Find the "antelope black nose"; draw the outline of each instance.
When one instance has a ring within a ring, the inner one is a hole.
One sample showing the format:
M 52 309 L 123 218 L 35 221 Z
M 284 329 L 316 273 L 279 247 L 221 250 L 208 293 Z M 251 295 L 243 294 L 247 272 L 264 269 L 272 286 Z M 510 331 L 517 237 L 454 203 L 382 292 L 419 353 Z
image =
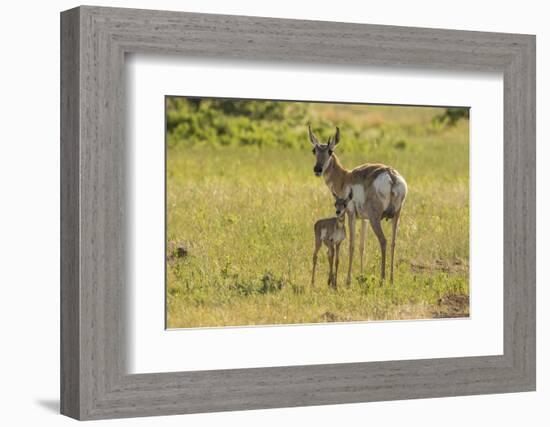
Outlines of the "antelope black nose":
M 336 213 L 336 215 L 340 215 L 341 211 L 339 210 L 337 210 Z
M 320 166 L 316 165 L 315 167 L 314 165 L 313 171 L 316 173 L 320 173 L 322 172 L 322 168 Z

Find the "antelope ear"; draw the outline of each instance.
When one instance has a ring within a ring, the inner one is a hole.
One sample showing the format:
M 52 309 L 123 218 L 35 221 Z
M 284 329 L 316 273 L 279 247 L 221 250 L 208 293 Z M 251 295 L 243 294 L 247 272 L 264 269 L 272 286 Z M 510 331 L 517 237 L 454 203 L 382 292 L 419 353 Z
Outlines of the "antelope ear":
M 317 147 L 318 143 L 318 141 L 316 137 L 312 131 L 310 126 L 308 123 L 308 131 L 309 137 L 311 144 L 315 147 Z
M 338 199 L 338 197 L 333 190 L 331 190 L 332 194 L 335 199 Z
M 339 143 L 340 139 L 340 132 L 338 127 L 336 127 L 335 135 L 329 139 L 329 149 L 332 151 L 334 151 L 335 146 Z
M 348 201 L 351 201 L 353 197 L 353 191 L 351 187 L 350 186 L 350 191 L 348 197 Z

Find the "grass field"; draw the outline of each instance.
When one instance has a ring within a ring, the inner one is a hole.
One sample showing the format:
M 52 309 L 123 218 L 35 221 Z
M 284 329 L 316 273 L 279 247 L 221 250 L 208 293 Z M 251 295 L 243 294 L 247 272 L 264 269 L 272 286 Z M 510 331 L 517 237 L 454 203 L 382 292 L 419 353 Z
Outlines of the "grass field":
M 295 148 L 172 144 L 167 149 L 167 328 L 216 326 L 303 323 L 469 316 L 469 175 L 468 120 L 462 120 L 452 127 L 439 125 L 432 120 L 442 109 L 428 108 L 335 106 L 319 104 L 310 106 L 308 119 L 313 123 L 339 123 L 343 137 L 336 151 L 345 167 L 351 168 L 366 162 L 382 162 L 395 167 L 408 180 L 409 192 L 402 214 L 396 249 L 395 285 L 379 285 L 379 245 L 369 226 L 367 236 L 365 272 L 360 276 L 357 237 L 354 264 L 354 280 L 349 288 L 345 286 L 349 239 L 342 246 L 337 292 L 326 287 L 328 267 L 325 248 L 320 254 L 317 270 L 317 287 L 310 289 L 312 254 L 314 244 L 313 225 L 317 219 L 334 215 L 333 199 L 323 180 L 312 174 L 314 158 L 308 145 L 306 122 L 295 132 L 303 133 L 304 146 Z M 385 235 L 390 237 L 390 222 L 384 222 Z M 326 137 L 333 128 L 319 129 Z

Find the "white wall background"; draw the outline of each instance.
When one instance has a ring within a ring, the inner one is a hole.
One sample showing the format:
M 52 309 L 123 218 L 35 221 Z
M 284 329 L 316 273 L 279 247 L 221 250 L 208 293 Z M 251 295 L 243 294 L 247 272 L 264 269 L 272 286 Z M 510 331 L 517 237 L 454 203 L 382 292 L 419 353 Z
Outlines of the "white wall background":
M 49 2 L 27 1 L 4 3 L 2 9 L 1 37 L 0 98 L 0 318 L 2 326 L 0 360 L 2 371 L 0 378 L 0 423 L 11 426 L 23 425 L 62 426 L 74 422 L 58 414 L 59 350 L 59 11 L 76 6 L 79 2 L 58 0 Z M 545 426 L 550 424 L 550 372 L 547 361 L 550 338 L 548 331 L 549 291 L 543 287 L 550 277 L 543 264 L 550 255 L 547 226 L 542 220 L 550 214 L 548 182 L 550 170 L 543 165 L 550 160 L 549 138 L 550 127 L 544 119 L 550 117 L 550 96 L 548 83 L 550 72 L 550 29 L 544 2 L 533 0 L 513 1 L 480 1 L 464 0 L 451 3 L 435 0 L 360 2 L 356 0 L 320 1 L 281 0 L 266 2 L 255 0 L 186 0 L 128 1 L 113 0 L 93 2 L 100 5 L 278 17 L 477 30 L 528 33 L 537 34 L 538 140 L 538 392 L 526 393 L 270 410 L 108 421 L 110 425 L 124 426 L 173 425 L 201 426 L 312 425 L 318 426 L 355 425 L 459 426 L 485 424 L 504 426 Z

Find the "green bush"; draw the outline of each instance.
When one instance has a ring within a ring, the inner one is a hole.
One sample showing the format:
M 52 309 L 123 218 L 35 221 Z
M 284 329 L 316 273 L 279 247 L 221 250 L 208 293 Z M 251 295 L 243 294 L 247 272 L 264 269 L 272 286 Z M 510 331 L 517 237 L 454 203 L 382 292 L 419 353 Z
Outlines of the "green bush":
M 205 99 L 173 97 L 167 99 L 166 118 L 167 142 L 169 146 L 184 145 L 191 146 L 208 144 L 222 146 L 246 146 L 269 147 L 279 146 L 288 147 L 295 147 L 308 144 L 304 137 L 307 109 L 307 104 L 275 101 L 260 101 L 217 99 Z
M 446 108 L 442 114 L 438 115 L 434 118 L 434 121 L 448 126 L 455 126 L 458 121 L 462 118 L 469 119 L 469 108 L 460 107 L 462 108 L 455 107 L 457 108 Z
M 336 126 L 340 127 L 343 142 L 337 150 L 341 153 L 370 153 L 380 151 L 391 153 L 415 150 L 414 141 L 446 132 L 461 118 L 468 118 L 468 108 L 419 108 L 371 107 L 360 105 L 274 101 L 201 98 L 168 97 L 166 103 L 166 120 L 167 142 L 169 148 L 198 146 L 227 147 L 282 148 L 309 149 L 306 125 L 310 122 L 320 141 L 325 142 L 333 135 Z

